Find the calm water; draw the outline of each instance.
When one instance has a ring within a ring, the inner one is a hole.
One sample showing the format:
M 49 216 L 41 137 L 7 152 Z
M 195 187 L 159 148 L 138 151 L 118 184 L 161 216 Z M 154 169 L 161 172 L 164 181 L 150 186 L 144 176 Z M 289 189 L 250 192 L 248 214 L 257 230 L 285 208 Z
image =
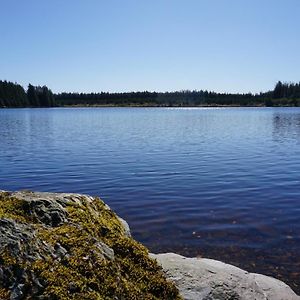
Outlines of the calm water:
M 194 109 L 148 108 L 70 108 L 64 109 L 0 109 L 0 189 L 12 190 L 27 189 L 42 191 L 80 192 L 99 196 L 130 223 L 134 237 L 145 244 L 153 251 L 175 251 L 188 256 L 204 256 L 223 260 L 253 271 L 265 273 L 284 280 L 300 294 L 300 108 L 204 108 Z

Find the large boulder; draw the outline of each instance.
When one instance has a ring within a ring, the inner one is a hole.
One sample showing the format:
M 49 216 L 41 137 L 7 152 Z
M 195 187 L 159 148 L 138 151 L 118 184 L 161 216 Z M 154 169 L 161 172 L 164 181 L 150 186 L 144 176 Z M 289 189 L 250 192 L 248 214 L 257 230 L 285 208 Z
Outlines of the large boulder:
M 8 300 L 35 299 L 39 300 L 78 299 L 112 299 L 116 300 L 131 299 L 180 299 L 178 291 L 174 284 L 166 280 L 161 268 L 148 254 L 148 250 L 143 246 L 131 238 L 128 224 L 120 218 L 105 204 L 98 198 L 76 194 L 68 194 L 21 192 L 15 193 L 0 191 L 0 300 Z
M 189 258 L 173 253 L 166 253 L 164 254 L 151 254 L 151 257 L 155 258 L 162 266 L 168 278 L 175 283 L 184 299 L 189 300 L 214 300 L 212 299 L 232 300 L 300 300 L 300 297 L 295 294 L 285 283 L 274 278 L 266 276 L 260 274 L 250 273 L 234 266 L 216 260 L 201 258 Z

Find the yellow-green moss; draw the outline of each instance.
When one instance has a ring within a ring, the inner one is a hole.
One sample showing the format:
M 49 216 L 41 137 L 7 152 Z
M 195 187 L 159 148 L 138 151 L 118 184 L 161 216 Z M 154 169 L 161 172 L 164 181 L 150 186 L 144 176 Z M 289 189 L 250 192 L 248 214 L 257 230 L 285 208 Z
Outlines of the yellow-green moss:
M 37 234 L 37 238 L 53 246 L 59 244 L 67 250 L 68 254 L 58 261 L 49 255 L 46 259 L 42 259 L 30 264 L 26 261 L 28 267 L 34 272 L 37 277 L 47 283 L 43 295 L 55 299 L 130 299 L 135 300 L 146 299 L 180 299 L 178 292 L 174 285 L 166 280 L 161 269 L 154 260 L 150 259 L 146 248 L 131 238 L 126 236 L 124 229 L 116 215 L 105 207 L 104 203 L 98 198 L 91 202 L 83 196 L 80 203 L 71 202 L 65 207 L 68 221 L 59 227 L 48 227 L 34 224 Z M 29 220 L 22 208 L 25 204 L 20 200 L 3 196 L 0 200 L 0 217 L 6 217 L 28 222 Z M 96 242 L 103 242 L 114 250 L 114 259 L 104 258 Z
M 2 288 L 0 286 L 0 299 L 2 300 L 6 300 L 10 299 L 10 291 L 8 289 Z
M 8 218 L 16 220 L 21 222 L 25 222 L 27 221 L 26 216 L 24 209 L 24 200 L 21 200 L 13 197 L 9 197 L 7 193 L 0 193 L 0 218 Z

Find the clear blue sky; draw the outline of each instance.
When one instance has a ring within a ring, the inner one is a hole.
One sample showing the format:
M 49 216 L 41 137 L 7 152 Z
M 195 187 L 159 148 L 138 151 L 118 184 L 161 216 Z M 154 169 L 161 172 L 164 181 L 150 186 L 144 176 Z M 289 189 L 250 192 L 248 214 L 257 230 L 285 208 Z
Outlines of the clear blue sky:
M 257 92 L 271 89 L 277 80 L 288 81 L 300 81 L 300 0 L 175 0 L 171 1 L 159 0 L 102 0 L 0 0 L 0 78 L 18 82 L 25 86 L 30 82 L 35 85 L 47 85 L 54 91 L 116 91 L 155 90 L 159 91 L 189 89 L 204 89 L 228 92 Z

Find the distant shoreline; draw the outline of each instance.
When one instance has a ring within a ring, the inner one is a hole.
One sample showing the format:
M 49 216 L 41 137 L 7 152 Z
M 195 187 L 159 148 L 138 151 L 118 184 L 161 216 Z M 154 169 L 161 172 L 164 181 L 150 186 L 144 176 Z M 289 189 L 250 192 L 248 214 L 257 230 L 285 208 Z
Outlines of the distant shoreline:
M 282 83 L 280 80 L 276 85 L 273 90 L 262 92 L 258 94 L 246 93 L 241 94 L 237 93 L 223 93 L 204 90 L 186 90 L 166 92 L 151 92 L 147 91 L 125 92 L 106 92 L 88 93 L 68 92 L 54 93 L 46 86 L 34 86 L 29 83 L 27 91 L 19 84 L 0 80 L 0 107 L 264 107 L 284 107 L 288 106 L 295 107 L 300 106 L 300 83 Z
M 50 108 L 48 109 L 55 108 L 281 108 L 296 108 L 299 106 L 283 105 L 268 106 L 264 105 L 244 105 L 246 106 L 240 105 L 202 105 L 194 106 L 196 105 L 184 106 L 175 106 L 177 105 L 172 106 L 152 105 L 113 105 L 109 104 L 111 105 L 65 105 L 61 106 L 45 107 L 26 107 L 28 106 L 20 107 L 0 107 L 0 109 L 15 109 L 34 108 L 32 109 L 41 108 Z
M 199 108 L 207 108 L 212 107 L 210 108 L 219 107 L 267 107 L 263 105 L 259 106 L 257 105 L 249 106 L 251 105 L 246 106 L 238 105 L 188 105 L 184 106 L 174 105 L 170 106 L 166 105 L 146 105 L 148 104 L 142 105 L 99 105 L 95 104 L 97 105 L 65 105 L 60 107 L 125 107 L 148 108 L 146 107 L 153 108 Z

